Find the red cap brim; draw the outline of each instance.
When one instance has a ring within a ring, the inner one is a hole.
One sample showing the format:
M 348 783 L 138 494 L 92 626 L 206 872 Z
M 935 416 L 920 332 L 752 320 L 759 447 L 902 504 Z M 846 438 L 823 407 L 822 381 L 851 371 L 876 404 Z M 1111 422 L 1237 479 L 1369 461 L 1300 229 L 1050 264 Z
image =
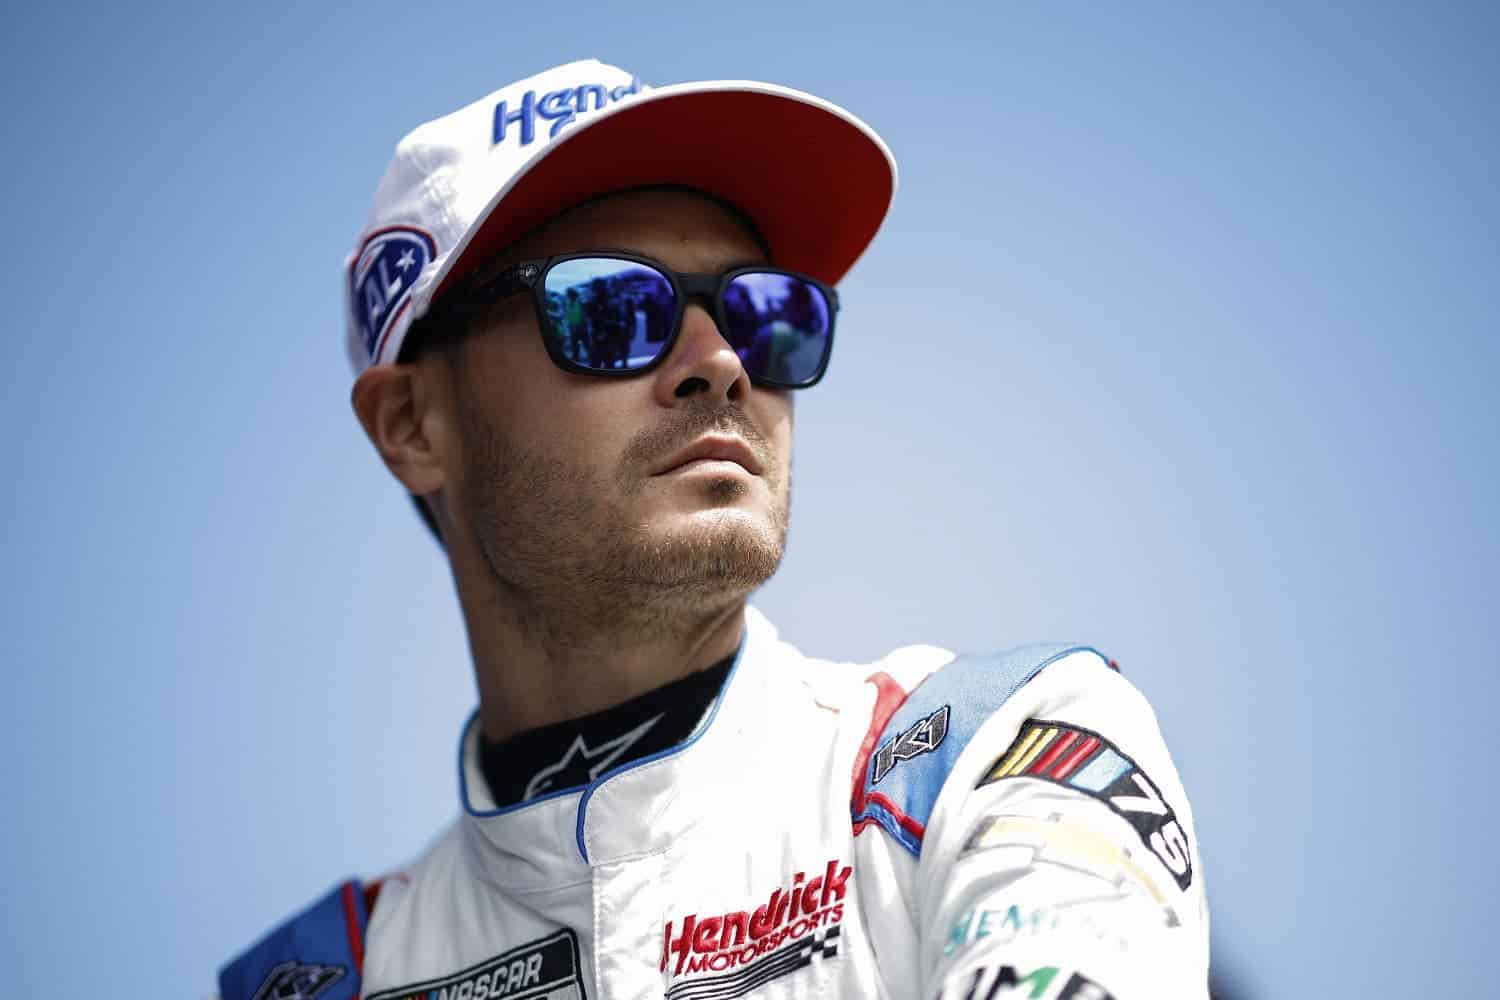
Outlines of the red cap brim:
M 802 271 L 833 285 L 843 277 L 871 242 L 890 206 L 896 183 L 894 159 L 881 141 L 863 122 L 818 99 L 766 85 L 724 83 L 649 91 L 596 118 L 576 124 L 515 178 L 460 248 L 434 294 L 434 299 L 540 224 L 591 198 L 626 189 L 659 185 L 683 185 L 719 197 L 743 211 L 762 232 L 776 266 Z

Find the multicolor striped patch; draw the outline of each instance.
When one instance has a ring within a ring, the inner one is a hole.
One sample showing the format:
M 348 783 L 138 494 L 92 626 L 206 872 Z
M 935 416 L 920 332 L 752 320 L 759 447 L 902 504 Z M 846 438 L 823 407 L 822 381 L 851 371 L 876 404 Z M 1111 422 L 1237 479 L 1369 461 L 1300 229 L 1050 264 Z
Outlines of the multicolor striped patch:
M 1006 777 L 1031 776 L 1068 784 L 1097 794 L 1134 765 L 1097 735 L 1062 725 L 1032 721 L 1026 724 L 1008 753 L 1001 758 L 979 784 L 984 785 Z
M 1129 758 L 1098 734 L 1062 723 L 1033 720 L 1026 723 L 1011 746 L 978 783 L 978 788 L 1004 779 L 1036 778 L 1075 789 L 1096 798 L 1128 822 L 1176 880 L 1184 891 L 1192 880 L 1192 860 L 1187 835 L 1153 781 Z

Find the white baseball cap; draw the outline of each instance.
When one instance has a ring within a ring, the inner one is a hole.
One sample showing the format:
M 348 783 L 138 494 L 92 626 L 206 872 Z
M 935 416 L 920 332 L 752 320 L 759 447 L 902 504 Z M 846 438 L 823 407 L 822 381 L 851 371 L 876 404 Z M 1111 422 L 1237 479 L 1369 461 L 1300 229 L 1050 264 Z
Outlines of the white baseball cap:
M 411 324 L 427 313 L 434 301 L 520 237 L 563 211 L 599 195 L 645 186 L 676 185 L 697 189 L 727 201 L 746 214 L 760 230 L 778 266 L 805 272 L 832 285 L 842 278 L 873 239 L 890 206 L 896 186 L 896 164 L 888 147 L 866 123 L 831 102 L 781 86 L 750 81 L 710 81 L 649 88 L 624 70 L 591 59 L 559 66 L 503 88 L 460 110 L 417 127 L 399 143 L 376 191 L 371 214 L 344 266 L 348 352 L 356 374 L 372 365 L 394 363 Z

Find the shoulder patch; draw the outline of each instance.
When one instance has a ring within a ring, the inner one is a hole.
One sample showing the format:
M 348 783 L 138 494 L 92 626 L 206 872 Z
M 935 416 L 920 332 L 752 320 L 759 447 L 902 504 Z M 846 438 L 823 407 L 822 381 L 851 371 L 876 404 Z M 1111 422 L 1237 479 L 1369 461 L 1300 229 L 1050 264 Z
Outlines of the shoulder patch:
M 1051 662 L 1076 651 L 1098 652 L 1089 647 L 1066 644 L 1034 644 L 992 654 L 960 656 L 932 673 L 907 695 L 884 673 L 868 679 L 879 689 L 871 727 L 855 763 L 850 810 L 855 834 L 871 824 L 883 828 L 914 855 L 919 855 L 925 828 L 941 788 L 955 762 L 979 727 L 1005 703 L 1011 695 Z
M 979 787 L 1007 779 L 1028 778 L 1059 784 L 1094 797 L 1130 824 L 1142 841 L 1170 872 L 1180 888 L 1185 891 L 1192 882 L 1192 861 L 1187 836 L 1158 787 L 1135 762 L 1098 733 L 1065 723 L 1033 720 L 1024 725 L 1013 744 L 979 781 Z
M 220 1000 L 357 1000 L 360 990 L 364 934 L 368 916 L 365 894 L 355 881 L 346 882 L 279 927 L 221 970 L 219 976 Z

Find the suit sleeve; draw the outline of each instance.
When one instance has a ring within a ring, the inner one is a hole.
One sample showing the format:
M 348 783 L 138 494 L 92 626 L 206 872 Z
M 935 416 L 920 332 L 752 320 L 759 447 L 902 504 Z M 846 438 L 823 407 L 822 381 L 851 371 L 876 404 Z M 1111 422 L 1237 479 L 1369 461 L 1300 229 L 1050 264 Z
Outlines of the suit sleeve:
M 889 719 L 855 794 L 857 833 L 860 805 L 882 841 L 866 855 L 885 855 L 892 870 L 905 873 L 902 897 L 912 932 L 904 959 L 915 967 L 905 980 L 923 1000 L 1028 997 L 1034 1000 L 1122 1000 L 1207 997 L 1208 918 L 1191 810 L 1148 703 L 1099 653 L 1083 647 L 1031 647 L 994 657 L 960 657 L 925 679 Z
M 223 1000 L 279 1000 L 290 996 L 310 1000 L 358 1000 L 364 953 L 364 933 L 378 884 L 364 886 L 355 881 L 347 881 L 263 937 L 260 941 L 221 969 L 219 976 L 219 997 Z

